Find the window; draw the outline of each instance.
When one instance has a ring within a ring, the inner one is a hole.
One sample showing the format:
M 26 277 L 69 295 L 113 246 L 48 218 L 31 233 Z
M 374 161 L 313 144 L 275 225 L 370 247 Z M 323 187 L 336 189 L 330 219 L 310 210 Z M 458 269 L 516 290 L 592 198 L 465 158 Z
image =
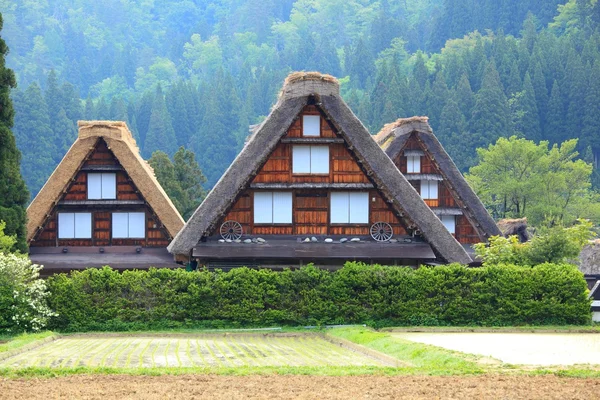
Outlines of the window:
M 116 199 L 116 173 L 88 173 L 88 199 Z
M 292 192 L 254 192 L 254 223 L 259 224 L 292 224 Z
M 320 127 L 320 115 L 303 115 L 303 136 L 320 136 L 321 132 Z
M 293 173 L 297 174 L 301 173 L 310 174 L 329 174 L 329 146 L 318 146 L 298 145 L 292 147 L 293 169 Z
M 112 213 L 112 238 L 145 238 L 145 212 L 134 212 L 130 213 Z
M 442 217 L 441 215 L 441 220 L 444 225 L 451 234 L 455 234 L 456 232 L 456 217 L 451 215 L 443 215 Z
M 424 199 L 438 199 L 438 181 L 432 180 L 422 180 L 421 183 L 421 197 Z
M 58 213 L 58 239 L 91 239 L 92 235 L 92 218 L 91 213 Z
M 369 194 L 366 192 L 331 192 L 330 216 L 331 224 L 346 224 L 350 223 L 355 224 L 368 224 L 369 220 Z
M 407 156 L 407 173 L 420 173 L 421 171 L 421 157 L 419 156 L 414 155 L 411 155 Z

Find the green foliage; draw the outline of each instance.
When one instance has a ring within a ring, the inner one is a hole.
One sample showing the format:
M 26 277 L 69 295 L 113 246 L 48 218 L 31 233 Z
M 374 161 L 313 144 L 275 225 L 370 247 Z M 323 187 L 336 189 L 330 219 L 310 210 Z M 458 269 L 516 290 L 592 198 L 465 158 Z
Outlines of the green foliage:
M 45 327 L 50 317 L 56 316 L 48 307 L 46 300 L 48 295 L 45 281 L 39 278 L 39 272 L 42 267 L 33 264 L 26 258 L 22 256 L 8 253 L 6 254 L 0 253 L 0 332 L 12 332 L 39 331 Z
M 4 231 L 6 227 L 6 223 L 4 221 L 0 221 L 0 254 L 10 253 L 17 241 L 16 235 L 11 235 L 13 236 L 6 235 Z
M 474 245 L 476 254 L 485 266 L 505 264 L 513 264 L 527 266 L 532 266 L 546 263 L 565 264 L 575 261 L 583 248 L 595 235 L 592 229 L 592 223 L 584 220 L 579 220 L 577 224 L 570 227 L 555 226 L 550 228 L 542 229 L 531 241 L 521 244 L 516 235 L 506 238 L 499 236 L 494 236 L 489 239 L 489 244 L 481 243 Z
M 375 326 L 422 325 L 461 325 L 586 324 L 590 318 L 585 281 L 576 267 L 564 264 L 545 264 L 530 268 L 506 264 L 473 269 L 458 265 L 419 269 L 372 266 L 359 263 L 347 263 L 343 269 L 331 272 L 308 266 L 296 271 L 277 272 L 239 268 L 226 273 L 220 272 L 157 269 L 118 272 L 107 267 L 57 275 L 48 279 L 51 307 L 59 313 L 51 322 L 51 328 L 68 331 L 105 330 L 131 330 L 186 327 L 225 327 L 282 325 L 312 325 L 368 323 Z
M 169 159 L 168 155 L 160 151 L 155 151 L 152 156 L 148 161 L 153 168 L 157 179 L 174 204 L 185 220 L 187 220 L 202 201 L 206 194 L 202 186 L 206 180 L 196 161 L 194 153 L 181 146 L 174 156 L 174 163 Z
M 25 242 L 25 229 L 26 219 L 25 208 L 28 198 L 28 193 L 20 171 L 21 154 L 18 149 L 11 129 L 13 125 L 14 111 L 10 96 L 10 90 L 16 86 L 16 80 L 13 71 L 5 67 L 5 57 L 9 50 L 4 40 L 0 36 L 0 220 L 5 222 L 1 227 L 0 234 L 4 228 L 9 236 L 16 236 L 17 240 L 10 246 L 15 250 L 26 251 L 27 246 Z M 2 16 L 0 13 L 0 30 L 2 30 L 3 24 Z
M 547 140 L 537 144 L 532 141 L 512 136 L 508 139 L 502 138 L 486 149 L 478 149 L 480 163 L 472 168 L 466 178 L 485 204 L 495 217 L 527 217 L 529 222 L 534 226 L 559 224 L 563 222 L 568 223 L 578 218 L 594 218 L 593 207 L 580 207 L 581 202 L 591 206 L 590 195 L 592 166 L 584 161 L 577 158 L 577 139 L 569 140 L 559 146 L 555 145 L 549 148 Z

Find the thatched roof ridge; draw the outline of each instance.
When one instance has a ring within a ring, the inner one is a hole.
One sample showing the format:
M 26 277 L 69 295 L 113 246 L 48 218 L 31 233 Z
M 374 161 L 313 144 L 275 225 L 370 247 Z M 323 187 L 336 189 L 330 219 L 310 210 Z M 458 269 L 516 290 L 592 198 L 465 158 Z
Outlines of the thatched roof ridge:
M 141 156 L 135 140 L 127 127 L 126 123 L 121 121 L 78 121 L 79 130 L 78 137 L 28 208 L 27 241 L 31 240 L 65 190 L 67 186 L 79 170 L 86 158 L 94 148 L 99 139 L 103 139 L 130 177 L 146 201 L 152 208 L 171 236 L 175 236 L 184 224 L 183 219 L 157 180 L 151 167 Z
M 401 119 L 391 124 L 391 128 L 385 128 L 375 137 L 375 141 L 382 147 L 391 159 L 395 159 L 404 148 L 411 134 L 415 133 L 437 164 L 442 175 L 459 197 L 461 205 L 465 208 L 465 214 L 475 226 L 479 230 L 488 237 L 502 234 L 491 216 L 485 208 L 481 201 L 467 182 L 439 141 L 430 126 L 427 117 L 413 117 L 405 119 Z
M 520 241 L 524 242 L 528 241 L 531 237 L 530 233 L 528 231 L 528 222 L 526 216 L 525 218 L 515 219 L 503 219 L 498 221 L 497 225 L 501 232 L 503 236 L 508 237 L 508 236 L 517 235 Z
M 347 141 L 376 185 L 392 203 L 394 208 L 416 224 L 439 257 L 449 262 L 471 263 L 471 259 L 460 244 L 447 231 L 441 222 L 426 205 L 415 190 L 373 140 L 367 130 L 351 111 L 341 98 L 337 81 L 329 79 L 295 79 L 296 74 L 292 74 L 293 79 L 287 79 L 277 103 L 267 118 L 254 133 L 236 158 L 168 248 L 172 254 L 187 255 L 202 237 L 210 232 L 218 221 L 228 210 L 240 192 L 246 188 L 305 105 L 314 98 L 336 128 Z

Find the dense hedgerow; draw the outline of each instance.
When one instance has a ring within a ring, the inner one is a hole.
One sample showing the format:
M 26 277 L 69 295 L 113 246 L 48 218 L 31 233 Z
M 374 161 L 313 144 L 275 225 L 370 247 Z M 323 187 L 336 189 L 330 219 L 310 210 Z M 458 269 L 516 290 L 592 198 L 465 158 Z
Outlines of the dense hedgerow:
M 59 314 L 52 319 L 50 328 L 66 331 L 149 329 L 187 327 L 224 327 L 286 325 L 312 325 L 365 323 L 375 326 L 430 325 L 480 325 L 487 326 L 562 324 L 584 324 L 590 322 L 590 303 L 587 299 L 587 287 L 581 273 L 572 265 L 543 264 L 533 267 L 499 265 L 473 269 L 458 265 L 416 269 L 365 265 L 360 263 L 347 263 L 345 267 L 335 272 L 330 272 L 310 266 L 294 271 L 277 272 L 239 268 L 226 273 L 220 272 L 157 269 L 118 272 L 107 267 L 58 275 L 48 279 L 51 308 Z

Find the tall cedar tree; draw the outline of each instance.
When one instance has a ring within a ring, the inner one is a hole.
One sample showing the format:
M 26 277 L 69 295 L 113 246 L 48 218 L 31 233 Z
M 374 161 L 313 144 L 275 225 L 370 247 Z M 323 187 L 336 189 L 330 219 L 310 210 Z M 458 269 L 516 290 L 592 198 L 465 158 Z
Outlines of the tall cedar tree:
M 559 85 L 557 81 L 555 80 L 552 87 L 551 94 L 548 105 L 548 109 L 546 118 L 545 135 L 544 139 L 549 140 L 551 144 L 559 144 L 563 136 L 564 125 L 563 122 L 565 114 Z
M 15 138 L 11 131 L 13 125 L 14 111 L 10 97 L 11 88 L 16 88 L 16 81 L 13 71 L 7 68 L 5 64 L 5 58 L 8 52 L 8 48 L 4 40 L 0 36 L 0 194 L 0 221 L 7 223 L 3 233 L 10 236 L 16 235 L 17 241 L 10 250 L 17 250 L 23 252 L 27 252 L 26 235 L 26 212 L 25 208 L 29 195 L 20 172 L 21 155 L 16 145 Z M 2 15 L 0 13 L 0 31 L 3 25 Z
M 473 165 L 475 158 L 475 149 L 485 147 L 490 143 L 494 143 L 499 137 L 506 137 L 510 133 L 509 126 L 509 114 L 508 103 L 501 86 L 499 76 L 494 63 L 493 58 L 488 64 L 486 68 L 480 91 L 476 94 L 476 101 L 470 122 L 470 131 L 468 143 L 469 143 L 471 150 L 467 155 L 467 165 Z
M 514 127 L 516 133 L 520 133 L 526 137 L 537 142 L 541 139 L 541 132 L 539 115 L 536 103 L 536 98 L 534 88 L 529 73 L 526 73 L 523 85 L 523 90 L 518 98 L 519 106 L 519 111 L 523 113 L 521 116 L 516 118 L 519 120 L 518 126 Z
M 176 136 L 171 122 L 171 118 L 166 107 L 164 96 L 160 84 L 157 88 L 147 133 L 145 139 L 143 150 L 144 155 L 151 155 L 154 151 L 159 150 L 165 151 L 168 155 L 172 156 L 175 152 L 177 148 Z
M 53 134 L 45 100 L 37 83 L 32 83 L 24 92 L 16 91 L 14 99 L 16 114 L 14 128 L 15 136 L 19 147 L 23 150 L 22 169 L 27 186 L 34 198 L 45 183 L 57 164 L 53 157 L 59 152 L 53 140 Z
M 597 160 L 600 155 L 600 61 L 596 61 L 588 79 L 588 88 L 585 100 L 585 113 L 583 122 L 582 139 L 582 145 L 591 147 L 594 156 L 594 160 Z

